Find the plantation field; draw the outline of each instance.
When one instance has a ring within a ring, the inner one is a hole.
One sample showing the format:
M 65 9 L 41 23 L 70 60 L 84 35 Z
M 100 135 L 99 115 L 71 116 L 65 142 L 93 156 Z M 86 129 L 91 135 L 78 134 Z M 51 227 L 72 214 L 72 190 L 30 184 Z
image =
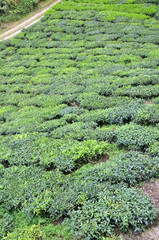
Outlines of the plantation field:
M 114 232 L 124 233 L 129 231 L 140 232 L 145 230 L 156 220 L 157 210 L 147 196 L 136 188 L 143 182 L 159 176 L 159 0 L 64 0 L 63 4 L 59 3 L 45 14 L 41 21 L 29 28 L 24 30 L 14 38 L 0 43 L 0 153 L 0 239 L 9 240 L 23 240 L 27 239 L 44 240 L 77 240 L 112 239 Z

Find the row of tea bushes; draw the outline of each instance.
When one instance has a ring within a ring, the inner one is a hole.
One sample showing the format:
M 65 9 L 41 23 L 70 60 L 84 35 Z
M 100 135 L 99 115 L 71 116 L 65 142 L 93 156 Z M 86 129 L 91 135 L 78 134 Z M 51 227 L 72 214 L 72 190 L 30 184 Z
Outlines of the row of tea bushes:
M 100 220 L 108 217 L 110 221 L 106 221 L 106 227 L 101 230 L 108 233 L 112 233 L 113 228 L 120 225 L 121 231 L 127 231 L 130 226 L 135 230 L 140 230 L 151 223 L 155 216 L 155 211 L 148 198 L 135 190 L 127 187 L 133 186 L 137 183 L 158 176 L 159 172 L 159 158 L 154 158 L 132 151 L 132 152 L 118 155 L 112 161 L 93 166 L 86 166 L 80 169 L 73 174 L 65 176 L 58 171 L 51 171 L 45 172 L 39 168 L 29 167 L 13 167 L 1 170 L 1 202 L 5 205 L 7 209 L 19 208 L 27 214 L 33 212 L 31 213 L 41 214 L 45 212 L 51 215 L 53 219 L 55 219 L 62 215 L 71 217 L 72 227 L 76 229 L 77 235 L 82 233 L 80 229 L 86 238 L 94 235 L 95 228 L 92 229 L 92 221 L 96 223 L 100 228 Z M 88 231 L 80 225 L 78 220 L 83 217 L 89 226 Z M 83 213 L 89 211 L 90 208 L 95 210 L 91 215 Z M 99 234 L 97 230 L 97 236 L 100 236 L 104 233 L 99 230 Z M 75 213 L 77 217 L 79 213 L 81 213 L 80 218 L 76 218 Z M 95 214 L 99 215 L 99 221 L 98 221 Z M 117 206 L 115 208 L 117 212 L 114 212 L 113 206 Z M 102 208 L 99 207 L 101 202 Z M 80 208 L 77 210 L 78 205 Z M 135 216 L 134 213 L 134 207 L 135 209 Z
M 60 171 L 68 173 L 76 169 L 89 162 L 97 162 L 104 154 L 108 154 L 108 156 L 114 152 L 119 151 L 117 147 L 127 150 L 138 150 L 148 152 L 153 156 L 158 156 L 159 128 L 155 127 L 140 126 L 133 123 L 122 126 L 111 125 L 108 127 L 97 127 L 94 131 L 93 127 L 97 126 L 95 122 L 90 121 L 90 123 L 78 122 L 79 123 L 70 124 L 58 128 L 50 132 L 48 137 L 45 132 L 39 132 L 19 134 L 11 136 L 1 137 L 1 146 L 0 163 L 6 167 L 24 165 L 29 166 L 33 165 L 36 166 L 40 166 L 46 169 L 59 169 Z

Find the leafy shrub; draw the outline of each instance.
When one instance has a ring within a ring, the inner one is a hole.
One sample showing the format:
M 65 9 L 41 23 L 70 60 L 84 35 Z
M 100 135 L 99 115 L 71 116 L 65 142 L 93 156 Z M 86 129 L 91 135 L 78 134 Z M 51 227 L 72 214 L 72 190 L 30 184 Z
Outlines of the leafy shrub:
M 132 124 L 127 125 L 123 126 L 118 130 L 117 139 L 117 144 L 122 147 L 129 148 L 127 149 L 145 150 L 153 143 L 157 140 L 159 139 L 159 135 L 158 130 L 152 127 L 148 127 L 137 125 L 132 123 Z
M 5 122 L 7 118 L 11 113 L 16 111 L 18 109 L 16 107 L 8 106 L 4 106 L 6 107 L 1 107 L 0 112 L 0 121 L 1 121 Z
M 136 113 L 136 111 L 142 109 L 143 107 L 143 105 L 137 102 L 129 101 L 131 102 L 124 101 L 122 104 L 116 107 L 107 109 L 105 110 L 98 110 L 87 112 L 89 113 L 81 114 L 77 119 L 77 120 L 86 122 L 93 121 L 94 121 L 100 125 L 103 124 L 122 124 L 130 122 L 133 118 L 133 117 Z
M 71 175 L 64 176 L 58 171 L 49 172 L 45 172 L 39 168 L 27 167 L 12 167 L 2 171 L 3 177 L 1 180 L 1 185 L 3 186 L 1 190 L 1 202 L 5 203 L 5 208 L 9 210 L 13 209 L 20 209 L 26 213 L 39 214 L 46 213 L 50 215 L 55 219 L 67 212 L 75 206 L 98 193 L 99 187 L 102 188 L 99 184 L 94 185 L 94 183 L 90 181 L 86 183 L 84 179 L 80 181 L 74 177 L 72 179 Z M 9 184 L 5 185 L 6 180 Z M 68 183 L 70 187 L 68 189 Z M 30 183 L 30 178 L 32 180 Z
M 63 126 L 65 127 L 60 127 L 52 132 L 51 135 L 54 138 L 60 139 L 66 137 L 64 138 L 70 138 L 82 141 L 85 137 L 85 136 L 89 135 L 89 133 L 95 129 L 97 125 L 96 123 L 92 121 L 93 122 L 85 122 L 87 123 L 79 122 L 70 124 Z
M 145 124 L 147 125 L 151 124 L 155 124 L 159 122 L 159 106 L 151 105 L 150 106 L 146 106 L 146 107 L 142 109 L 138 109 L 138 111 L 134 115 L 133 119 L 134 117 L 134 122 L 141 124 Z
M 6 240 L 11 240 L 11 239 L 13 240 L 18 238 L 20 240 L 27 240 L 28 238 L 34 240 L 41 240 L 43 239 L 43 235 L 41 230 L 40 230 L 39 226 L 33 225 L 32 226 L 27 228 L 21 229 L 16 229 L 17 233 L 18 234 L 14 233 L 8 233 L 6 237 L 3 238 Z
M 111 186 L 116 183 L 121 183 L 123 186 L 123 182 L 129 186 L 132 186 L 139 182 L 158 176 L 159 172 L 158 168 L 159 160 L 158 158 L 154 158 L 134 152 L 131 152 L 126 154 L 122 154 L 118 156 L 113 160 L 102 164 L 90 167 L 89 165 L 78 170 L 74 174 L 64 175 L 58 171 L 45 171 L 39 168 L 22 166 L 18 167 L 13 167 L 1 170 L 2 177 L 1 178 L 1 201 L 8 210 L 20 208 L 24 212 L 38 214 L 46 213 L 50 215 L 55 219 L 63 215 L 65 216 L 68 211 L 75 208 L 80 205 L 85 203 L 86 200 L 96 198 L 99 191 L 103 192 L 106 187 Z M 83 155 L 88 158 L 92 153 L 95 157 L 94 152 L 99 155 L 103 145 L 96 146 L 90 145 L 90 142 L 86 142 L 87 152 L 83 152 L 82 145 L 78 154 L 76 153 L 77 159 Z M 108 149 L 111 146 L 104 146 Z
M 115 94 L 120 95 L 135 97 L 141 97 L 147 99 L 153 97 L 158 96 L 159 92 L 159 85 L 154 85 L 156 86 L 140 86 L 134 87 L 130 86 L 124 87 L 120 89 L 117 89 L 115 92 Z
M 109 120 L 110 118 L 109 122 L 112 124 L 122 124 L 127 123 L 131 121 L 133 117 L 136 112 L 137 111 L 138 111 L 143 108 L 143 106 L 137 102 L 133 103 L 135 102 L 126 103 L 126 102 L 122 104 L 123 105 L 116 108 L 112 108 L 109 113 Z
M 63 171 L 70 172 L 75 168 L 79 167 L 85 163 L 94 161 L 95 160 L 97 161 L 99 156 L 104 154 L 111 149 L 109 144 L 102 141 L 98 142 L 91 139 L 86 141 L 80 142 L 75 141 L 66 139 L 62 140 L 57 140 L 46 137 L 44 134 L 36 133 L 31 134 L 21 134 L 14 137 L 9 137 L 3 138 L 1 147 L 0 162 L 6 166 L 19 165 L 24 165 L 29 166 L 33 164 L 38 165 L 44 166 L 46 168 L 57 168 Z
M 151 100 L 154 102 L 152 103 L 159 104 L 159 97 L 157 97 Z
M 3 137 L 1 141 L 3 143 L 0 148 L 1 148 L 0 161 L 2 163 L 6 166 L 15 165 L 25 165 L 36 164 L 39 162 L 40 158 L 40 152 L 38 148 L 38 142 L 39 138 L 41 138 L 44 136 L 41 134 L 34 133 L 32 134 L 24 134 L 16 135 L 15 137 L 11 137 L 7 136 L 8 137 Z
M 147 150 L 152 156 L 159 156 L 159 142 L 154 142 L 156 143 L 151 144 Z
M 159 158 L 157 157 L 150 157 L 134 151 L 130 151 L 130 152 L 124 154 L 120 154 L 115 157 L 112 161 L 107 161 L 106 163 L 102 163 L 101 166 L 96 167 L 96 166 L 89 169 L 84 172 L 85 176 L 85 177 L 90 175 L 93 182 L 94 181 L 98 181 L 100 182 L 107 181 L 113 184 L 116 184 L 121 182 L 125 182 L 129 186 L 133 186 L 137 183 L 144 181 L 153 177 L 157 177 L 159 173 Z
M 86 93 L 79 95 L 76 101 L 80 104 L 81 107 L 86 108 L 89 110 L 96 109 L 101 109 L 99 108 L 103 109 L 107 107 L 107 102 L 108 100 L 103 96 L 99 96 L 98 94 L 89 92 L 90 93 Z
M 95 129 L 94 131 L 90 132 L 90 134 L 86 136 L 85 135 L 85 139 L 94 139 L 98 141 L 107 141 L 111 143 L 114 142 L 116 142 L 117 138 L 117 136 L 116 129 L 119 128 L 115 125 L 110 125 L 110 127 L 100 127 Z
M 3 211 L 1 212 L 0 210 L 0 238 L 3 239 L 3 238 L 6 234 L 7 232 L 12 230 L 13 226 L 13 219 L 12 215 L 8 214 L 9 213 L 4 213 Z
M 87 113 L 83 114 L 80 115 L 77 119 L 78 121 L 89 122 L 96 122 L 96 123 L 101 125 L 104 124 L 108 124 L 109 122 L 109 118 L 108 118 L 110 110 L 110 109 L 103 110 L 105 109 L 103 109 L 99 110 L 100 109 L 92 111 L 91 111 Z
M 89 140 L 81 142 L 71 141 L 67 140 L 67 144 L 65 138 L 64 141 L 60 141 L 58 142 L 57 140 L 53 142 L 46 141 L 46 143 L 43 142 L 41 143 L 45 152 L 42 151 L 41 154 L 40 165 L 45 166 L 46 168 L 53 165 L 58 169 L 65 172 L 70 172 L 74 169 L 79 167 L 89 162 L 94 162 L 92 161 L 98 160 L 99 156 L 100 156 L 107 153 L 107 151 L 110 151 L 110 147 L 108 143 L 102 141 L 98 143 L 96 140 Z M 54 149 L 53 151 L 53 147 L 54 145 Z
M 86 201 L 82 207 L 77 210 L 74 210 L 69 213 L 70 217 L 70 223 L 75 232 L 76 238 L 80 240 L 82 236 L 88 239 L 98 239 L 103 236 L 107 236 L 113 232 L 116 227 L 125 232 L 131 227 L 134 231 L 140 231 L 144 229 L 147 225 L 151 224 L 154 218 L 154 208 L 148 198 L 142 194 L 135 191 L 135 190 L 122 187 L 117 187 L 113 186 L 105 189 L 103 192 L 98 193 L 97 199 L 90 200 Z

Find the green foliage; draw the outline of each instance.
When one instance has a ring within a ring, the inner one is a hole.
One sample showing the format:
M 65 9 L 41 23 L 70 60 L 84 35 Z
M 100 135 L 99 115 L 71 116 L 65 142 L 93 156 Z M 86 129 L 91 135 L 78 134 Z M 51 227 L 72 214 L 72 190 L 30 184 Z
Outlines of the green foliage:
M 150 97 L 155 97 L 159 95 L 159 86 L 157 83 L 154 87 L 153 85 L 151 86 L 139 86 L 135 87 L 129 86 L 124 87 L 121 89 L 117 89 L 115 93 L 115 94 L 123 96 L 123 95 L 126 96 L 137 97 L 141 97 L 147 99 L 152 98 Z
M 79 205 L 83 205 L 86 200 L 94 198 L 95 196 L 107 186 L 111 186 L 111 185 L 124 182 L 128 186 L 134 186 L 135 184 L 159 175 L 159 158 L 157 157 L 153 158 L 146 155 L 145 156 L 136 152 L 129 152 L 131 153 L 121 154 L 111 161 L 98 165 L 93 166 L 87 165 L 78 170 L 74 174 L 64 175 L 58 170 L 46 172 L 38 167 L 27 167 L 23 166 L 19 167 L 13 167 L 1 170 L 2 177 L 0 183 L 2 187 L 1 192 L 1 200 L 8 210 L 20 208 L 24 213 L 45 214 L 49 214 L 55 219 L 63 215 L 65 216 L 67 212 Z
M 16 233 L 11 233 L 7 234 L 7 236 L 3 239 L 8 240 L 14 240 L 14 239 L 16 240 L 18 238 L 20 240 L 27 240 L 28 238 L 34 240 L 41 240 L 43 239 L 43 235 L 41 231 L 40 230 L 39 226 L 33 225 L 29 228 L 19 229 L 15 230 L 18 232 Z
M 153 143 L 159 140 L 159 132 L 157 128 L 143 126 L 137 125 L 132 123 L 132 124 L 127 125 L 123 126 L 118 130 L 117 139 L 117 144 L 122 147 L 124 147 L 128 149 L 145 150 Z
M 148 149 L 146 150 L 153 156 L 159 156 L 159 142 L 158 141 L 150 145 Z
M 96 139 L 98 139 L 98 134 L 94 139 L 90 139 L 91 137 L 87 140 L 80 142 L 70 139 L 57 140 L 55 139 L 51 141 L 49 137 L 47 137 L 43 134 L 33 133 L 35 134 L 20 134 L 15 137 L 7 137 L 2 139 L 3 144 L 1 146 L 0 162 L 6 166 L 20 165 L 24 165 L 29 166 L 33 164 L 37 166 L 37 165 L 41 164 L 40 165 L 46 168 L 57 168 L 62 171 L 69 172 L 78 167 L 88 162 L 97 161 L 100 156 L 109 152 L 113 149 L 109 143 L 101 141 L 99 143 Z M 108 135 L 107 139 L 111 139 L 112 137 Z
M 97 199 L 90 200 L 85 202 L 83 206 L 77 210 L 70 211 L 70 223 L 75 232 L 77 239 L 81 239 L 81 235 L 82 236 L 88 239 L 98 239 L 103 236 L 107 236 L 112 233 L 116 226 L 122 231 L 126 232 L 131 227 L 135 231 L 140 231 L 147 225 L 153 221 L 154 217 L 154 209 L 151 204 L 149 199 L 141 194 L 132 189 L 127 189 L 123 187 L 116 187 L 112 186 L 114 187 L 107 188 L 102 192 L 99 193 Z
M 137 124 L 138 123 L 146 125 L 159 123 L 159 106 L 157 105 L 149 105 L 142 109 L 137 111 L 134 116 L 134 120 Z
M 0 239 L 1 239 L 5 236 L 7 232 L 11 231 L 13 226 L 13 217 L 9 214 L 3 211 L 3 209 L 0 209 Z
M 104 110 L 98 110 L 87 112 L 89 113 L 81 114 L 77 119 L 80 121 L 88 122 L 90 121 L 94 121 L 100 125 L 105 124 L 122 124 L 130 122 L 133 118 L 136 113 L 136 110 L 139 110 L 144 108 L 143 104 L 140 103 L 140 101 L 129 101 L 131 102 L 124 100 L 119 106 L 111 108 Z
M 13 39 L 1 42 L 0 69 L 0 186 L 0 238 L 13 239 L 30 237 L 28 239 L 109 239 L 115 230 L 124 231 L 131 229 L 138 231 L 142 230 L 151 224 L 156 216 L 154 208 L 149 199 L 133 188 L 142 182 L 159 177 L 159 121 L 158 106 L 159 86 L 158 35 L 159 31 L 158 18 L 158 0 L 64 0 L 63 4 L 58 4 L 46 13 L 45 17 L 31 27 L 24 30 Z M 4 13 L 1 19 L 18 18 L 20 13 L 24 13 L 31 10 L 38 1 L 21 1 L 12 8 L 14 16 L 9 12 L 8 16 Z
M 102 163 L 101 166 L 96 167 L 96 166 L 89 169 L 84 172 L 85 176 L 90 175 L 92 180 L 101 182 L 106 181 L 113 183 L 111 184 L 116 184 L 121 182 L 125 182 L 129 186 L 133 186 L 138 183 L 152 178 L 153 177 L 157 177 L 159 173 L 159 159 L 158 157 L 154 157 L 154 158 L 134 151 L 130 151 L 130 152 L 123 154 L 123 153 L 118 155 L 111 161 L 107 161 L 106 163 Z

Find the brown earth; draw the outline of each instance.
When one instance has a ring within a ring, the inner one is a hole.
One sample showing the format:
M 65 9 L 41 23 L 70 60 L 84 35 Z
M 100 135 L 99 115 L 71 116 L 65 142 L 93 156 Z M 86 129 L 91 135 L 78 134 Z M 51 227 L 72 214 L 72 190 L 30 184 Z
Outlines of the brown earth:
M 147 105 L 152 104 L 154 103 L 150 100 L 147 100 L 145 103 Z

